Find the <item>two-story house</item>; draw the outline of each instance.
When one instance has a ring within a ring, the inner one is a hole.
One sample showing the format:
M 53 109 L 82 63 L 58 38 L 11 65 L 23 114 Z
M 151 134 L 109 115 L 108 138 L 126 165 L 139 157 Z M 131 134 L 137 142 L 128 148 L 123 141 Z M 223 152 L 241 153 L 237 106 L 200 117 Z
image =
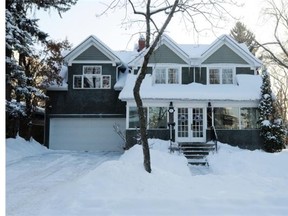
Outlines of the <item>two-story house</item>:
M 178 44 L 166 35 L 163 35 L 148 64 L 148 72 L 142 84 L 140 93 L 146 111 L 148 134 L 150 138 L 171 139 L 176 142 L 206 142 L 211 140 L 211 130 L 216 131 L 219 141 L 250 149 L 261 148 L 261 141 L 257 127 L 258 112 L 257 108 L 260 97 L 260 88 L 262 81 L 258 73 L 261 63 L 256 57 L 252 55 L 244 44 L 239 44 L 232 38 L 226 35 L 219 37 L 211 44 L 206 45 Z M 128 148 L 136 143 L 139 122 L 136 106 L 133 95 L 133 89 L 137 74 L 141 67 L 146 50 L 113 52 L 95 37 L 91 36 L 68 54 L 65 58 L 68 63 L 68 86 L 62 91 L 57 87 L 48 91 L 51 99 L 46 116 L 47 134 L 46 142 L 51 148 L 58 149 L 97 150 L 116 150 L 121 144 L 112 126 L 114 122 L 118 122 L 126 130 L 126 147 Z M 144 42 L 139 40 L 139 46 Z
M 68 67 L 64 67 L 62 72 L 63 82 L 62 86 L 54 85 L 47 89 L 47 93 L 49 100 L 46 105 L 45 128 L 45 145 L 52 149 L 78 150 L 91 151 L 99 150 L 112 151 L 119 151 L 123 150 L 123 140 L 114 131 L 113 125 L 116 124 L 125 129 L 125 103 L 118 99 L 121 87 L 120 85 L 115 91 L 114 86 L 122 76 L 126 69 L 124 62 L 108 47 L 95 36 L 90 36 L 72 50 L 64 57 Z

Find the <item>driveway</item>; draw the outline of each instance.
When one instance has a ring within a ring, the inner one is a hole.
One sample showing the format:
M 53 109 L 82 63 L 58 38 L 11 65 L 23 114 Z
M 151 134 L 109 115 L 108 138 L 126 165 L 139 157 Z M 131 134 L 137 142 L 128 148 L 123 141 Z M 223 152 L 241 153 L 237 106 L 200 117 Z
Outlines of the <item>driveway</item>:
M 31 216 L 40 209 L 42 205 L 45 205 L 45 201 L 54 190 L 62 186 L 66 183 L 75 181 L 82 176 L 97 168 L 101 164 L 106 161 L 117 159 L 119 158 L 121 154 L 116 152 L 97 152 L 93 153 L 83 152 L 57 151 L 49 151 L 51 152 L 40 155 L 28 157 L 15 161 L 11 161 L 6 164 L 6 215 L 12 216 L 27 215 Z

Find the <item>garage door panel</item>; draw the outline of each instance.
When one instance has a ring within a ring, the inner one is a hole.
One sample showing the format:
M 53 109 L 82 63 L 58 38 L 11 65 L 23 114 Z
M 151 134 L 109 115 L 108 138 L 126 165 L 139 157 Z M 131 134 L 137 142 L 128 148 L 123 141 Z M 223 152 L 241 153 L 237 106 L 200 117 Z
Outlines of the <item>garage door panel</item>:
M 125 119 L 121 118 L 50 118 L 50 127 L 49 148 L 57 150 L 66 150 L 89 151 L 123 151 L 124 142 L 114 130 L 113 126 L 115 123 L 120 125 L 120 127 L 123 131 L 125 128 Z

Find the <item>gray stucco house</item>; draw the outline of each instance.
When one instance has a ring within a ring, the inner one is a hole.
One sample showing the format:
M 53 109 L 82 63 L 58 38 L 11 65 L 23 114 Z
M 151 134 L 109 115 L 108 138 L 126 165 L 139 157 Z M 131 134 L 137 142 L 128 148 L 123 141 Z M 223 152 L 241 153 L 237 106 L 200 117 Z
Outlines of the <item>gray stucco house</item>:
M 219 141 L 244 148 L 251 149 L 261 148 L 261 142 L 257 125 L 258 113 L 257 109 L 260 97 L 260 88 L 262 81 L 257 72 L 261 66 L 261 61 L 251 54 L 245 45 L 237 43 L 234 39 L 226 35 L 219 37 L 211 44 L 206 45 L 178 44 L 167 35 L 163 35 L 149 62 L 149 69 L 141 88 L 141 94 L 147 117 L 149 138 L 171 139 L 176 142 L 206 142 L 212 139 L 211 130 L 216 131 Z M 135 144 L 138 124 L 138 117 L 133 96 L 133 87 L 146 51 L 142 46 L 144 41 L 139 39 L 139 49 L 132 51 L 113 51 L 95 36 L 90 36 L 65 56 L 68 67 L 64 77 L 65 83 L 61 86 L 52 86 L 46 91 L 51 100 L 47 104 L 46 115 L 45 143 L 51 149 L 67 149 L 91 151 L 98 150 L 120 151 Z M 116 122 L 124 132 L 126 137 L 126 144 L 114 131 L 113 126 Z

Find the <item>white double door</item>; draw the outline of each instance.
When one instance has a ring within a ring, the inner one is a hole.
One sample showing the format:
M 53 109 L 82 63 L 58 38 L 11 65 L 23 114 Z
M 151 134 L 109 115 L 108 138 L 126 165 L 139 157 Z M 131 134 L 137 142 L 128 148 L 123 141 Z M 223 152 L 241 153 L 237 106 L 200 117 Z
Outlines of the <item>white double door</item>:
M 175 113 L 176 131 L 176 141 L 181 142 L 205 142 L 206 140 L 206 111 L 207 110 L 202 107 L 186 107 L 180 108 L 181 107 L 177 108 Z

